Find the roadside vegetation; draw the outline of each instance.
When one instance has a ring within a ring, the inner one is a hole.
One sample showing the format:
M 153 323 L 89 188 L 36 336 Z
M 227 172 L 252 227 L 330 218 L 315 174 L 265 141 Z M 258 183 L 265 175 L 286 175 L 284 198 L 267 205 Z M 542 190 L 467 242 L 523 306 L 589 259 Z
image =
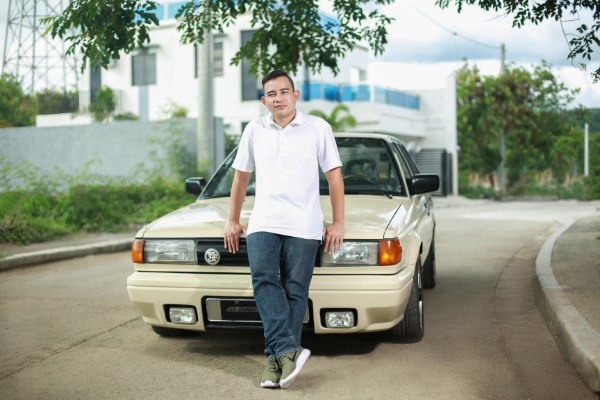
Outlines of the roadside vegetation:
M 198 166 L 195 158 L 186 151 L 181 117 L 185 117 L 185 110 L 171 103 L 165 107 L 165 114 L 168 118 L 168 127 L 147 141 L 167 150 L 167 156 L 159 160 L 150 169 L 144 164 L 137 165 L 130 177 L 111 177 L 90 171 L 99 160 L 91 160 L 78 172 L 70 174 L 58 169 L 47 173 L 26 160 L 15 165 L 7 161 L 6 157 L 0 156 L 0 243 L 11 243 L 22 245 L 56 239 L 67 235 L 97 232 L 133 232 L 150 222 L 174 210 L 191 203 L 196 199 L 185 192 L 185 178 L 192 176 L 211 177 L 206 165 Z M 148 155 L 150 159 L 157 159 L 157 153 Z
M 193 202 L 194 198 L 185 192 L 184 177 L 178 178 L 158 173 L 148 175 L 144 183 L 136 183 L 132 178 L 110 177 L 88 171 L 95 161 L 88 163 L 83 170 L 75 174 L 67 174 L 59 170 L 46 174 L 29 162 L 25 162 L 15 165 L 6 162 L 4 157 L 0 157 L 0 208 L 3 212 L 0 216 L 0 242 L 22 245 L 56 239 L 70 234 L 92 232 L 124 232 L 137 230 L 142 226 L 176 209 Z M 17 177 L 22 183 L 18 186 L 12 186 L 7 182 Z
M 466 63 L 457 73 L 458 89 L 457 122 L 459 150 L 459 193 L 470 198 L 502 198 L 525 197 L 587 200 L 600 198 L 600 109 L 571 108 L 578 89 L 570 90 L 557 80 L 551 71 L 551 66 L 544 62 L 530 70 L 509 63 L 504 75 L 482 76 L 476 65 L 470 66 Z M 586 122 L 590 124 L 590 168 L 588 177 L 584 177 L 584 133 L 583 126 Z M 499 190 L 497 179 L 501 159 L 499 144 L 502 135 L 505 145 L 505 177 L 504 190 Z

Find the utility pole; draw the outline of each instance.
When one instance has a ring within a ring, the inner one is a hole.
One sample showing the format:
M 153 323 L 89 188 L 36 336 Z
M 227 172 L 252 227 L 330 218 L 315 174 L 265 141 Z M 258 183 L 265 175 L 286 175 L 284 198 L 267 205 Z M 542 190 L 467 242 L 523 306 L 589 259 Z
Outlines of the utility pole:
M 500 128 L 499 133 L 499 150 L 501 159 L 500 164 L 498 170 L 498 183 L 500 191 L 504 191 L 504 166 L 505 146 L 504 137 L 502 128 Z M 501 45 L 500 63 L 501 61 L 500 75 L 503 76 L 505 75 L 505 45 L 503 42 Z
M 585 122 L 584 146 L 584 176 L 588 176 L 589 174 L 589 124 Z
M 212 175 L 216 167 L 214 150 L 215 146 L 214 140 L 213 111 L 213 78 L 212 55 L 212 35 L 208 29 L 205 33 L 204 43 L 198 45 L 197 59 L 198 65 L 198 107 L 197 132 L 197 156 L 198 168 L 205 167 L 204 163 L 208 160 L 210 164 L 208 167 Z M 208 180 L 211 177 L 204 177 Z

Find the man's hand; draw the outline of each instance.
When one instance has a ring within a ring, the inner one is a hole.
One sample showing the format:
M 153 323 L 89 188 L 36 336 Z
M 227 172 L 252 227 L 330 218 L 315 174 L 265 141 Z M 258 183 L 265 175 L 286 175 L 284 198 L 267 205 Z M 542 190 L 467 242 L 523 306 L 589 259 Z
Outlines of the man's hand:
M 345 231 L 344 224 L 337 222 L 335 222 L 330 225 L 324 228 L 323 233 L 325 237 L 325 242 L 324 251 L 331 253 L 333 248 L 333 253 L 337 253 L 337 250 L 341 249 L 344 235 Z
M 236 221 L 228 221 L 225 228 L 224 233 L 224 245 L 226 249 L 229 249 L 230 253 L 236 253 L 239 249 L 239 235 L 242 231 L 246 236 L 246 228 Z

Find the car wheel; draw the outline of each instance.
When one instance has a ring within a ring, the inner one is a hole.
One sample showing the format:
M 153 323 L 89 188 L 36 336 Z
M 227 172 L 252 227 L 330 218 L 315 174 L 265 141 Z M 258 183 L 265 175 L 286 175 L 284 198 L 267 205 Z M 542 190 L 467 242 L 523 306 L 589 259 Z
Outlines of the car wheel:
M 390 331 L 390 337 L 392 341 L 400 343 L 415 343 L 420 341 L 424 335 L 424 319 L 423 296 L 422 278 L 420 260 L 415 267 L 415 274 L 408 303 L 404 314 L 404 318 L 395 326 Z
M 155 326 L 151 326 L 151 327 L 153 331 L 161 336 L 166 337 L 179 337 L 188 335 L 191 332 L 188 330 L 180 329 L 163 327 Z
M 422 277 L 423 288 L 428 289 L 433 289 L 436 285 L 436 272 L 435 249 L 435 242 L 436 241 L 432 240 L 429 253 L 423 266 L 423 270 Z

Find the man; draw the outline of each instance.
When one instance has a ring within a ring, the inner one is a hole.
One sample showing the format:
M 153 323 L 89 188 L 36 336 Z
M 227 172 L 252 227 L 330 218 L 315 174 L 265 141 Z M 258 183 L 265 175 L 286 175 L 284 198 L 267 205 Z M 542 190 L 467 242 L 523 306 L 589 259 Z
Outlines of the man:
M 271 115 L 251 121 L 244 130 L 233 166 L 236 171 L 232 185 L 229 218 L 224 231 L 225 248 L 234 253 L 239 250 L 239 233 L 244 232 L 246 240 L 255 299 L 264 327 L 267 363 L 261 377 L 261 386 L 286 388 L 291 385 L 309 356 L 311 351 L 300 346 L 302 327 L 307 307 L 309 287 L 317 255 L 325 235 L 324 251 L 335 252 L 342 247 L 344 232 L 344 187 L 341 171 L 341 161 L 330 125 L 321 118 L 304 114 L 294 108 L 300 96 L 291 79 L 284 71 L 274 70 L 262 80 L 264 95 L 261 99 Z M 319 165 L 327 177 L 333 213 L 333 223 L 324 228 L 319 194 Z M 238 222 L 248 183 L 256 165 L 256 189 L 255 202 L 247 230 Z

